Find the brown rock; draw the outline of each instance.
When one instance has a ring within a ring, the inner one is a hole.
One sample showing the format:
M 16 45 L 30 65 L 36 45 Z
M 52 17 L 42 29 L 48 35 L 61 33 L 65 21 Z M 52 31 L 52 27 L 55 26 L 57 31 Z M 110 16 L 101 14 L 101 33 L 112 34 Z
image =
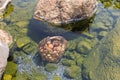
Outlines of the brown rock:
M 39 42 L 39 47 L 38 45 L 39 49 L 39 50 L 43 60 L 50 62 L 55 62 L 59 60 L 63 55 L 66 48 L 67 48 L 67 44 L 68 44 L 66 39 L 65 39 L 61 36 L 52 36 L 54 37 L 49 37 L 45 38 Z M 56 42 L 57 39 L 58 46 L 54 46 L 57 44 L 53 44 Z M 46 44 L 47 44 L 49 43 L 49 44 L 47 47 Z
M 97 1 L 95 0 L 39 0 L 35 9 L 34 16 L 34 18 L 40 20 L 45 21 L 56 24 L 70 22 L 76 20 L 80 20 L 91 17 L 96 11 L 97 5 Z

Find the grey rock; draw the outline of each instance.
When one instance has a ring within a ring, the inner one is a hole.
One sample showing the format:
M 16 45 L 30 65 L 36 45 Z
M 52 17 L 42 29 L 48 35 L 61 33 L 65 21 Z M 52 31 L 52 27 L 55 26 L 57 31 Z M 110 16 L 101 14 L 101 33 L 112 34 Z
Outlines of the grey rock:
M 96 11 L 97 5 L 97 1 L 95 0 L 39 0 L 35 9 L 34 16 L 34 18 L 40 20 L 45 21 L 56 24 L 69 22 L 77 20 L 80 20 L 91 17 Z

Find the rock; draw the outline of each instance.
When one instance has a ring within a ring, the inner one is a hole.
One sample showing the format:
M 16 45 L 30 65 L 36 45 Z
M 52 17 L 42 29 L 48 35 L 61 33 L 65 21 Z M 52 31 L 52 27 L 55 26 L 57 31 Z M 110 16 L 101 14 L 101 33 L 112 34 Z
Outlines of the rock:
M 57 64 L 52 63 L 48 63 L 45 67 L 45 70 L 49 72 L 51 72 L 57 70 L 58 68 Z
M 60 76 L 55 75 L 53 78 L 53 80 L 62 80 Z
M 91 17 L 96 11 L 97 5 L 97 1 L 95 0 L 50 0 L 52 1 L 48 0 L 39 0 L 35 9 L 34 16 L 34 18 L 40 20 L 45 21 L 56 24 L 69 22 L 77 20 L 80 20 Z
M 29 24 L 29 21 L 20 21 L 15 24 L 20 27 L 20 28 L 25 27 Z
M 10 4 L 11 0 L 0 0 L 0 11 L 1 11 L 5 10 L 8 4 L 9 2 Z
M 62 64 L 65 66 L 69 66 L 76 65 L 76 62 L 74 60 L 70 60 L 66 59 L 62 61 Z
M 8 74 L 6 74 L 3 76 L 3 80 L 12 80 L 12 76 Z
M 4 72 L 4 74 L 13 76 L 14 77 L 17 71 L 17 64 L 15 64 L 15 63 L 10 61 L 10 63 L 9 61 Z
M 0 29 L 0 41 L 5 45 L 10 45 L 12 42 L 12 37 L 9 33 L 5 31 Z
M 9 55 L 9 44 L 13 43 L 12 42 L 12 38 L 10 34 L 3 30 L 0 30 L 0 53 L 1 51 L 0 56 L 0 80 L 7 64 L 7 59 Z
M 16 43 L 19 49 L 20 48 L 21 48 L 31 42 L 30 38 L 26 37 L 22 37 L 24 38 L 19 38 L 16 42 Z
M 40 54 L 41 54 L 43 60 L 46 61 L 51 62 L 55 62 L 59 60 L 63 55 L 65 51 L 66 47 L 67 49 L 67 44 L 68 44 L 66 39 L 61 36 L 52 36 L 54 37 L 49 37 L 45 38 L 39 42 L 39 46 L 38 46 Z
M 82 80 L 81 77 L 81 68 L 77 66 L 73 65 L 73 66 L 66 68 L 64 74 L 66 77 L 78 80 Z
M 120 59 L 120 42 L 119 44 L 120 40 L 120 18 L 117 22 L 117 24 L 116 24 L 114 29 L 108 33 L 106 37 L 103 38 L 99 44 L 94 47 L 90 53 L 87 58 L 84 62 L 84 65 L 83 70 L 84 68 L 83 77 L 87 80 L 119 80 L 120 78 L 120 61 L 119 63 Z

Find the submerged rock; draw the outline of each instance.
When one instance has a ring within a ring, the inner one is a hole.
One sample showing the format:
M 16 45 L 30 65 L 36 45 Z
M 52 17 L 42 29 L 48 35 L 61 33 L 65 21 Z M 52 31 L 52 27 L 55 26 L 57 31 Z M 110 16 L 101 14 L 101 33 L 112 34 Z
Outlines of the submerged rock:
M 63 55 L 66 48 L 67 48 L 67 44 L 68 44 L 66 39 L 61 36 L 52 36 L 54 37 L 49 37 L 45 38 L 39 42 L 39 47 L 38 45 L 39 49 L 39 50 L 43 60 L 50 62 L 55 62 L 59 60 Z
M 69 22 L 77 20 L 80 20 L 91 17 L 96 11 L 97 5 L 97 1 L 95 0 L 39 0 L 35 9 L 34 16 L 34 18 L 40 20 L 45 21 L 56 24 Z
M 119 80 L 120 78 L 120 74 L 119 76 L 120 72 L 120 42 L 119 44 L 120 40 L 120 19 L 119 19 L 115 27 L 115 29 L 114 29 L 110 32 L 109 32 L 107 36 L 103 38 L 99 44 L 98 46 L 97 44 L 96 48 L 95 46 L 89 55 L 88 56 L 84 63 L 84 71 L 83 69 L 84 73 L 83 71 L 84 74 L 83 75 L 86 80 Z

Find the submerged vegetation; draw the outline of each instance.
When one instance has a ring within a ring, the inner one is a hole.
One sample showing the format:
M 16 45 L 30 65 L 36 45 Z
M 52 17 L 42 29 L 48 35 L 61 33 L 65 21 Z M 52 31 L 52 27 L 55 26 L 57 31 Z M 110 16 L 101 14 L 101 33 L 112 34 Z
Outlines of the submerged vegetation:
M 13 37 L 14 41 L 10 48 L 10 56 L 8 60 L 8 64 L 5 71 L 3 76 L 3 80 L 71 80 L 69 79 L 76 80 L 84 80 L 84 78 L 87 80 L 92 80 L 90 79 L 98 80 L 98 78 L 100 78 L 99 80 L 110 80 L 105 78 L 106 76 L 103 76 L 103 74 L 107 74 L 108 78 L 110 75 L 115 76 L 115 80 L 119 80 L 119 75 L 110 73 L 110 72 L 119 70 L 120 69 L 118 66 L 119 65 L 118 61 L 117 54 L 114 54 L 114 57 L 111 57 L 112 54 L 108 56 L 109 49 L 105 50 L 106 49 L 102 49 L 108 45 L 98 44 L 102 39 L 102 42 L 106 41 L 105 43 L 109 43 L 104 38 L 105 37 L 109 35 L 111 30 L 117 26 L 116 23 L 118 19 L 119 17 L 120 19 L 120 1 L 116 0 L 99 0 L 99 4 L 98 9 L 95 16 L 94 17 L 86 22 L 84 20 L 82 23 L 78 22 L 73 23 L 55 27 L 43 22 L 32 19 L 34 7 L 37 2 L 37 0 L 13 0 L 11 4 L 4 15 L 3 21 L 0 22 L 0 28 L 1 28 L 10 32 L 10 33 Z M 48 36 L 53 36 L 56 35 L 60 35 L 64 37 L 68 40 L 69 45 L 62 58 L 58 63 L 47 63 L 42 61 L 40 54 L 39 54 L 37 45 L 39 41 Z M 109 68 L 105 70 L 103 65 L 104 65 Z M 119 39 L 115 40 L 116 44 Z M 94 69 L 96 68 L 99 72 L 98 72 Z M 104 72 L 108 72 L 109 70 L 109 74 Z M 117 65 L 117 68 L 115 66 L 113 65 Z M 101 61 L 101 64 L 98 63 Z M 111 38 L 108 39 L 111 40 Z M 100 53 L 105 53 L 103 54 Z

